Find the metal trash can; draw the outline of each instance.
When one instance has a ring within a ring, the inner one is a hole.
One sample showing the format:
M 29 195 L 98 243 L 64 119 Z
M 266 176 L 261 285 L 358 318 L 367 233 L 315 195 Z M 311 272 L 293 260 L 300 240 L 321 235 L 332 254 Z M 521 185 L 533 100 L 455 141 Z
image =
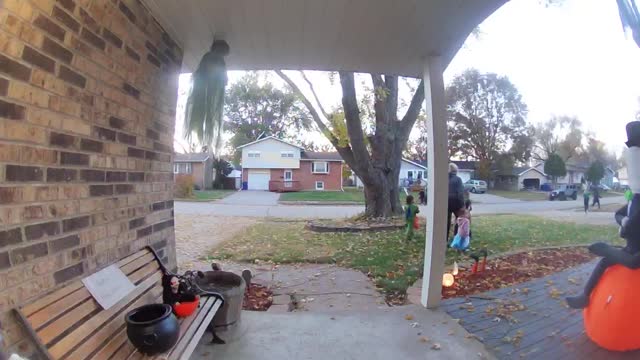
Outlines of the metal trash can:
M 207 291 L 218 292 L 223 296 L 225 301 L 223 306 L 216 314 L 212 322 L 217 335 L 227 342 L 234 340 L 235 337 L 239 336 L 239 330 L 241 323 L 241 316 L 246 285 L 244 279 L 240 276 L 231 272 L 221 271 L 207 271 L 204 278 L 199 278 L 195 281 L 202 290 Z

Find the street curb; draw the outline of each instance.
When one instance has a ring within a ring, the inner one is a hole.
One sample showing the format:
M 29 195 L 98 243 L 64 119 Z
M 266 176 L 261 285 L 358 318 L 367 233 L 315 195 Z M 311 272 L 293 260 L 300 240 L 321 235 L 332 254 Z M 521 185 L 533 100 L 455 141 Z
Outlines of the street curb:
M 293 206 L 307 205 L 314 206 L 364 206 L 364 203 L 342 201 L 344 202 L 336 201 L 278 201 L 278 205 Z

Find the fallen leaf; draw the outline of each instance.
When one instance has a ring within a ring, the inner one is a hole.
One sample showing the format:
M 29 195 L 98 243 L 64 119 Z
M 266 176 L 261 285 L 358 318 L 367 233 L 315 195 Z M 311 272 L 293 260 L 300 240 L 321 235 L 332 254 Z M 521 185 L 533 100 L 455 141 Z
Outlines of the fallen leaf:
M 431 347 L 432 350 L 441 350 L 441 345 L 438 343 L 434 343 Z
M 404 319 L 408 321 L 410 321 L 414 319 L 414 317 L 412 315 L 408 314 L 406 315 L 405 315 Z
M 425 343 L 429 342 L 431 340 L 427 337 L 423 336 L 422 335 L 419 339 L 420 342 Z

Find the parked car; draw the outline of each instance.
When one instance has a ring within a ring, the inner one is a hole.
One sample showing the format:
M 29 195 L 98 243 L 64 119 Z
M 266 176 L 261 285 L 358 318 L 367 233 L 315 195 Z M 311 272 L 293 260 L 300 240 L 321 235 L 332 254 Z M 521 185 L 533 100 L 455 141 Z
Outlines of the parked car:
M 600 184 L 598 185 L 594 186 L 598 188 L 600 192 L 606 192 L 611 190 L 611 188 L 605 184 Z
M 544 183 L 540 186 L 540 190 L 543 191 L 548 192 L 553 190 L 553 184 L 549 183 Z
M 472 193 L 485 193 L 487 190 L 487 184 L 485 181 L 479 180 L 468 180 L 464 185 L 465 190 L 467 190 Z
M 567 185 L 560 185 L 557 189 L 552 191 L 549 196 L 549 200 L 552 201 L 557 199 L 560 200 L 566 200 L 569 198 L 576 200 L 578 195 L 579 185 L 573 184 L 569 184 Z

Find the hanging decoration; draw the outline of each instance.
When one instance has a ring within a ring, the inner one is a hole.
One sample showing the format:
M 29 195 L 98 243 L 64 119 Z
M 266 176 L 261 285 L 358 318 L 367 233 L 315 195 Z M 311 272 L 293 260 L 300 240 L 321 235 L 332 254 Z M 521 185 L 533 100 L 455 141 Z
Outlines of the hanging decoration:
M 638 10 L 635 0 L 617 0 L 619 11 L 620 16 L 624 30 L 630 30 L 633 38 L 637 45 L 640 47 L 640 13 Z
M 224 99 L 227 82 L 227 71 L 224 57 L 229 54 L 230 48 L 225 40 L 214 40 L 209 52 L 203 56 L 196 71 L 192 75 L 191 84 L 185 109 L 184 132 L 185 139 L 190 142 L 195 138 L 201 145 L 218 156 L 222 146 L 223 120 Z

